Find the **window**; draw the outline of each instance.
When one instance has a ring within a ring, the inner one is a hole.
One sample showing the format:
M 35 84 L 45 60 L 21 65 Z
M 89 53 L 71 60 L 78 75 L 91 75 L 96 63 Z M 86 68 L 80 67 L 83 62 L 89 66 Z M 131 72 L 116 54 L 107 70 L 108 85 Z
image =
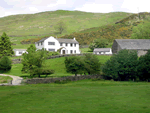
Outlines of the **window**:
M 70 54 L 74 53 L 73 52 L 73 50 L 70 50 Z
M 68 43 L 66 43 L 66 46 L 68 46 Z
M 19 52 L 19 54 L 22 54 L 22 52 Z
M 64 43 L 60 43 L 60 46 L 64 45 L 62 44 Z
M 76 47 L 76 44 L 73 45 Z
M 47 49 L 50 51 L 55 51 L 55 49 Z
M 55 42 L 48 42 L 48 45 L 55 45 Z
M 41 42 L 41 45 L 43 45 L 43 42 Z
M 71 42 L 70 46 L 72 47 L 73 45 Z
M 39 47 L 39 42 L 38 45 Z
M 74 53 L 76 53 L 76 50 L 74 50 Z

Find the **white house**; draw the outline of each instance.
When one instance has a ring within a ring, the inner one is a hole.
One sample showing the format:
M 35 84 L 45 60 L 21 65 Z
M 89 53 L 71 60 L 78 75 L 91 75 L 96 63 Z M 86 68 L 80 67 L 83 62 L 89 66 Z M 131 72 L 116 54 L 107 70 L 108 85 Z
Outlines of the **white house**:
M 27 51 L 25 50 L 27 49 L 13 49 L 13 50 L 15 54 L 15 56 L 20 56 Z
M 51 36 L 51 37 L 46 38 L 42 39 L 37 42 L 35 42 L 35 45 L 37 49 L 41 49 L 43 48 L 47 50 L 48 51 L 53 51 L 57 52 L 57 50 L 60 50 L 60 54 L 80 54 L 79 45 L 79 44 L 76 40 L 75 38 L 71 39 L 67 39 L 55 38 Z
M 95 48 L 93 52 L 93 54 L 112 54 L 112 52 L 111 48 Z

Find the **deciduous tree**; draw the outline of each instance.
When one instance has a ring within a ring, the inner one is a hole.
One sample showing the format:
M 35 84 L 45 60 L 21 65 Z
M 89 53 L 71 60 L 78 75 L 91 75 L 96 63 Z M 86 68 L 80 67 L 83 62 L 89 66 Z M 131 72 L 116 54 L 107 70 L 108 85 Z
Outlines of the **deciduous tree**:
M 60 21 L 56 24 L 55 29 L 60 33 L 58 34 L 63 34 L 61 33 L 67 30 L 67 26 L 66 25 L 63 21 Z

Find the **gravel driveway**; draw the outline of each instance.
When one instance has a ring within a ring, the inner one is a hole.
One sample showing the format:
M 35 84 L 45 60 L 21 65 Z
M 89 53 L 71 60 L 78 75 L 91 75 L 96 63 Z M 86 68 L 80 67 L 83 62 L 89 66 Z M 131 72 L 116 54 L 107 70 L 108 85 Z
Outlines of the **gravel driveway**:
M 16 76 L 10 75 L 0 74 L 0 76 L 8 76 L 12 78 L 13 78 L 11 86 L 12 85 L 21 85 L 21 83 L 23 79 L 23 78 Z

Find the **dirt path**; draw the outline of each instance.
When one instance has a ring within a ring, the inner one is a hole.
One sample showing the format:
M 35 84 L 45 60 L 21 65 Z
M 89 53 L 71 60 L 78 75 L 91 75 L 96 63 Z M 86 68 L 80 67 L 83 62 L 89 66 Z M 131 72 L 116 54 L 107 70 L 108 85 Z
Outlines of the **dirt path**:
M 23 78 L 16 76 L 10 75 L 0 74 L 0 76 L 8 76 L 12 78 L 13 78 L 11 86 L 12 85 L 21 85 L 21 83 L 23 79 Z

